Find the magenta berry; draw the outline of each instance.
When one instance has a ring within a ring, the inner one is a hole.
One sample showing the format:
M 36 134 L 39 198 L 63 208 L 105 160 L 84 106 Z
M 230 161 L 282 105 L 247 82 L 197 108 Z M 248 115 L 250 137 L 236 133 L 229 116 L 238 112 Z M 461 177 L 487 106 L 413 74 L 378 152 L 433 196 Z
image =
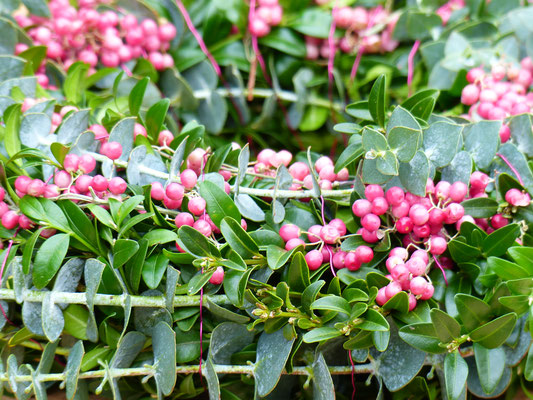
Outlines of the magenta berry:
M 381 224 L 381 220 L 380 219 L 377 215 L 373 214 L 366 214 L 361 220 L 362 227 L 371 232 L 375 231 L 379 228 Z
M 389 205 L 387 201 L 384 197 L 376 197 L 372 202 L 372 213 L 378 215 L 382 215 L 386 213 L 388 211 Z
M 89 175 L 83 174 L 85 175 L 80 175 L 76 180 L 75 185 L 76 189 L 81 193 L 86 193 L 91 185 L 93 178 Z
M 289 251 L 299 246 L 304 246 L 305 244 L 305 243 L 302 239 L 296 238 L 290 238 L 286 243 L 285 248 L 288 252 Z
M 399 187 L 396 186 L 389 188 L 386 193 L 386 199 L 388 203 L 392 206 L 397 206 L 401 204 L 405 197 L 405 195 L 404 190 Z
M 384 197 L 384 192 L 380 185 L 371 184 L 371 185 L 366 186 L 365 191 L 365 198 L 371 202 L 376 198 L 379 197 Z
M 34 179 L 28 184 L 27 188 L 26 193 L 31 196 L 38 197 L 43 196 L 45 189 L 45 184 L 42 180 L 38 179 Z
M 377 231 L 370 231 L 364 228 L 362 228 L 361 231 L 361 235 L 363 240 L 368 243 L 375 243 L 380 240 L 377 234 Z
M 192 227 L 207 237 L 211 235 L 212 233 L 212 229 L 209 223 L 202 219 L 198 219 L 200 220 L 195 221 Z
M 184 212 L 180 212 L 175 218 L 175 223 L 178 228 L 185 225 L 190 226 L 192 227 L 194 223 L 194 218 L 190 213 Z
M 408 309 L 409 311 L 413 311 L 416 308 L 417 302 L 416 298 L 411 292 L 408 297 Z
M 219 285 L 223 283 L 224 277 L 224 270 L 222 266 L 218 266 L 217 268 L 209 280 L 209 284 L 210 283 L 214 285 Z
M 345 257 L 344 264 L 347 269 L 351 271 L 355 271 L 359 269 L 361 267 L 362 263 L 360 259 L 357 255 L 355 251 L 349 251 L 351 252 L 347 252 Z
M 91 188 L 92 187 L 95 191 L 100 192 L 102 192 L 108 189 L 108 180 L 104 177 L 101 175 L 97 175 L 92 178 Z
M 334 227 L 338 231 L 340 236 L 344 236 L 346 234 L 347 230 L 345 223 L 340 219 L 337 218 L 332 220 L 329 223 L 329 225 Z
M 194 215 L 198 216 L 204 213 L 204 212 L 206 208 L 206 200 L 201 197 L 196 197 L 189 200 L 188 207 L 189 211 Z
M 457 181 L 452 184 L 450 188 L 449 196 L 452 201 L 455 202 L 459 203 L 463 201 L 467 195 L 468 189 L 467 185 L 463 182 Z
M 19 215 L 14 211 L 8 211 L 2 216 L 1 220 L 3 227 L 9 230 L 13 229 L 18 225 L 19 221 Z
M 395 281 L 391 282 L 384 288 L 386 288 L 385 291 L 386 296 L 390 299 L 391 298 L 402 291 L 402 288 L 400 283 Z
M 494 229 L 498 229 L 503 227 L 507 225 L 508 223 L 508 219 L 506 218 L 501 214 L 495 214 L 495 215 L 491 217 L 491 224 Z
M 346 254 L 344 251 L 338 250 L 333 256 L 332 263 L 333 261 L 333 267 L 337 269 L 340 269 L 345 268 L 345 260 Z
M 378 290 L 378 293 L 375 300 L 378 305 L 383 306 L 388 300 L 389 299 L 386 293 L 386 285 Z
M 295 238 L 299 238 L 299 237 L 301 233 L 300 229 L 297 225 L 291 224 L 285 224 L 280 228 L 279 233 L 282 239 L 286 242 L 287 242 L 291 239 Z
M 103 145 L 101 150 L 102 154 L 112 160 L 116 160 L 119 159 L 122 154 L 122 146 L 120 143 L 116 142 L 109 142 L 104 145 Z
M 414 225 L 410 218 L 408 217 L 402 217 L 396 221 L 395 226 L 398 232 L 404 234 L 411 232 L 414 226 Z
M 18 221 L 18 223 L 21 229 L 31 229 L 34 225 L 32 221 L 25 215 L 20 215 Z
M 429 214 L 427 210 L 424 206 L 418 204 L 414 204 L 411 208 L 409 212 L 409 217 L 415 226 L 416 225 L 422 225 L 426 223 L 427 222 L 429 218 Z
M 126 190 L 127 188 L 127 184 L 125 180 L 120 177 L 113 177 L 109 182 L 109 190 L 112 194 L 117 195 L 123 194 Z
M 471 174 L 470 179 L 470 184 L 472 188 L 478 191 L 484 191 L 488 184 L 490 180 L 490 178 L 484 173 L 479 171 L 475 171 Z
M 9 207 L 8 206 L 5 202 L 1 201 L 0 202 L 0 217 L 2 217 L 5 213 L 9 211 Z
M 305 255 L 305 259 L 307 263 L 310 270 L 313 271 L 319 269 L 323 262 L 323 257 L 322 253 L 318 250 L 311 250 Z
M 358 246 L 355 250 L 355 254 L 359 260 L 363 263 L 367 263 L 371 262 L 374 256 L 373 249 L 367 246 L 363 245 L 362 246 Z
M 80 158 L 75 154 L 67 154 L 65 157 L 63 164 L 66 171 L 69 172 L 75 172 L 78 170 L 79 166 Z
M 432 236 L 429 241 L 430 245 L 430 250 L 431 254 L 435 255 L 439 255 L 443 254 L 446 250 L 447 248 L 447 244 L 445 239 L 441 237 L 437 236 Z

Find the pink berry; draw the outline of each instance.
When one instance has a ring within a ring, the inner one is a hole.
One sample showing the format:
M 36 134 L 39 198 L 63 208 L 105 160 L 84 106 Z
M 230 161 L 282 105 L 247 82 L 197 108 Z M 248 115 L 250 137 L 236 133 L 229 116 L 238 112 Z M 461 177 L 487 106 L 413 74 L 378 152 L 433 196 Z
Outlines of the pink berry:
M 183 199 L 184 193 L 184 187 L 178 183 L 174 182 L 172 182 L 166 187 L 165 192 L 166 196 L 172 200 L 179 200 Z
M 186 189 L 190 189 L 194 188 L 197 182 L 197 176 L 195 172 L 191 169 L 185 169 L 180 175 L 180 179 L 182 184 Z
M 441 200 L 445 200 L 448 199 L 451 186 L 450 182 L 444 181 L 439 181 L 435 187 L 435 194 L 437 198 Z
M 408 309 L 409 311 L 413 311 L 416 308 L 417 302 L 416 298 L 411 292 L 408 297 Z
M 204 213 L 204 212 L 206 208 L 206 200 L 201 197 L 196 197 L 189 200 L 188 207 L 189 211 L 194 215 L 198 216 Z
M 405 281 L 408 281 L 410 272 L 405 264 L 400 264 L 391 270 L 391 275 L 393 279 L 401 284 Z
M 401 204 L 405 197 L 405 195 L 404 190 L 399 187 L 395 186 L 390 188 L 389 188 L 386 193 L 386 199 L 391 206 L 397 206 Z
M 403 260 L 405 260 L 407 259 L 409 254 L 407 250 L 403 247 L 396 247 L 392 249 L 389 254 L 389 257 L 398 257 Z
M 374 256 L 373 250 L 370 247 L 363 245 L 359 246 L 355 249 L 355 254 L 359 260 L 363 263 L 367 263 L 371 262 Z
M 102 154 L 112 160 L 116 160 L 119 159 L 122 154 L 122 146 L 120 143 L 116 142 L 109 142 L 105 144 L 105 148 L 103 145 L 101 150 Z
M 498 229 L 503 227 L 507 225 L 508 223 L 508 219 L 506 218 L 501 214 L 495 214 L 491 219 L 491 224 L 494 229 Z
M 183 198 L 176 200 L 170 198 L 165 194 L 163 198 L 163 203 L 166 208 L 171 209 L 178 209 L 181 207 L 183 200 Z
M 340 269 L 345 268 L 345 260 L 346 254 L 344 251 L 338 250 L 333 256 L 333 267 L 337 269 Z
M 391 298 L 402 291 L 402 288 L 400 283 L 398 282 L 392 281 L 394 282 L 390 282 L 385 288 L 386 288 L 385 291 L 386 296 L 390 299 Z
M 96 166 L 96 161 L 93 156 L 92 156 L 88 154 L 83 154 L 79 159 L 78 169 L 84 173 L 87 174 L 93 171 Z
M 466 184 L 462 182 L 458 181 L 452 184 L 450 188 L 449 196 L 452 201 L 455 202 L 459 203 L 463 201 L 467 194 L 468 190 L 468 188 Z
M 100 192 L 106 191 L 108 187 L 108 181 L 104 176 L 100 175 L 97 175 L 93 177 L 92 181 L 91 186 L 95 191 Z
M 332 226 L 327 225 L 323 227 L 322 227 L 320 232 L 320 236 L 323 241 L 328 244 L 332 244 L 336 243 L 339 239 L 340 235 L 337 229 Z
M 510 129 L 508 125 L 504 124 L 500 127 L 499 135 L 501 143 L 505 143 L 506 142 L 510 139 L 511 135 Z
M 45 189 L 45 184 L 42 180 L 38 179 L 34 179 L 28 184 L 27 188 L 26 193 L 31 196 L 38 197 L 43 196 Z
M 372 212 L 372 204 L 369 200 L 363 199 L 359 199 L 354 202 L 352 206 L 352 210 L 355 215 L 359 217 L 363 217 L 368 214 Z
M 386 293 L 386 286 L 379 289 L 375 300 L 378 305 L 383 306 L 389 299 Z
M 386 261 L 386 267 L 389 272 L 392 273 L 393 269 L 398 265 L 404 264 L 404 259 L 397 256 L 390 256 Z
M 414 204 L 411 208 L 409 212 L 409 217 L 415 226 L 416 225 L 422 225 L 426 223 L 427 222 L 429 218 L 429 214 L 427 210 L 424 206 L 418 204 Z
M 8 210 L 9 212 L 9 208 L 8 206 L 5 202 L 1 201 L 0 202 L 0 217 L 4 215 Z
M 159 182 L 153 182 L 151 185 L 151 196 L 154 200 L 158 200 L 161 201 L 164 199 L 165 195 L 165 191 L 162 184 Z
M 1 220 L 3 227 L 9 230 L 13 229 L 18 225 L 19 221 L 19 215 L 14 211 L 8 211 L 2 216 Z
M 54 177 L 54 181 L 56 185 L 60 188 L 66 188 L 71 184 L 72 180 L 72 179 L 71 175 L 67 172 L 63 170 L 59 170 L 55 172 Z
M 421 249 L 417 250 L 411 255 L 411 259 L 416 258 L 421 258 L 424 263 L 426 266 L 429 262 L 429 257 L 428 253 L 424 250 L 419 250 Z
M 408 268 L 409 272 L 413 274 L 413 276 L 420 276 L 425 274 L 427 264 L 426 264 L 422 258 L 418 257 L 412 257 L 408 262 L 407 260 L 406 267 Z
M 433 208 L 429 213 L 428 223 L 431 225 L 436 226 L 442 225 L 446 217 L 445 213 L 440 209 L 438 208 Z
M 457 203 L 451 203 L 446 207 L 444 211 L 446 216 L 445 223 L 448 224 L 452 224 L 460 220 L 464 215 L 464 210 L 463 206 Z
M 25 215 L 20 215 L 18 221 L 18 223 L 21 229 L 31 229 L 34 225 L 32 221 Z
M 320 241 L 321 239 L 320 234 L 322 227 L 321 225 L 313 225 L 308 229 L 308 233 L 309 232 L 307 236 L 310 243 L 315 243 Z
M 159 133 L 158 140 L 158 144 L 161 146 L 166 146 L 170 145 L 170 144 L 174 138 L 174 135 L 168 130 L 163 130 Z
M 311 250 L 305 255 L 305 259 L 307 263 L 310 270 L 313 271 L 319 269 L 323 262 L 323 256 L 320 250 Z
M 391 214 L 396 218 L 400 218 L 405 217 L 409 214 L 410 206 L 408 202 L 404 200 L 399 205 L 391 207 Z
M 430 299 L 433 295 L 435 290 L 433 285 L 429 283 L 428 283 L 424 291 L 421 295 L 420 300 L 426 300 Z
M 127 188 L 127 184 L 125 180 L 120 177 L 113 177 L 109 182 L 109 190 L 112 194 L 117 195 L 123 194 L 126 190 Z
M 315 163 L 315 168 L 318 173 L 320 173 L 323 168 L 327 166 L 332 166 L 334 165 L 332 159 L 326 156 L 321 156 L 323 157 L 318 158 L 316 162 Z
M 282 239 L 286 242 L 287 242 L 291 239 L 295 238 L 299 238 L 299 237 L 301 233 L 300 229 L 297 225 L 291 224 L 285 224 L 280 228 L 279 233 Z
M 188 168 L 195 170 L 197 173 L 202 169 L 205 164 L 206 160 L 204 159 L 206 154 L 205 150 L 201 148 L 197 148 L 191 152 L 187 158 L 187 164 Z
M 429 241 L 430 245 L 430 250 L 431 254 L 435 255 L 439 255 L 443 254 L 446 250 L 447 246 L 447 243 L 445 239 L 441 237 L 437 236 L 432 236 Z
M 50 199 L 58 197 L 60 194 L 59 188 L 57 185 L 53 184 L 48 184 L 50 185 L 46 185 L 44 195 L 45 198 L 49 198 Z
M 291 238 L 293 239 L 289 239 L 286 244 L 285 247 L 286 250 L 289 251 L 299 246 L 304 246 L 305 244 L 305 243 L 302 239 L 296 238 Z
M 463 88 L 461 96 L 461 102 L 466 105 L 471 105 L 475 104 L 478 100 L 480 96 L 480 90 L 477 86 L 473 84 L 469 84 Z
M 75 172 L 78 170 L 79 166 L 80 158 L 75 154 L 67 154 L 65 157 L 63 164 L 66 171 L 69 172 Z
M 252 35 L 258 37 L 263 37 L 269 34 L 270 32 L 270 27 L 267 23 L 267 22 L 262 19 L 258 16 L 253 17 L 255 18 L 250 19 L 248 27 L 249 30 Z
M 340 219 L 337 218 L 332 220 L 329 223 L 329 225 L 334 227 L 339 232 L 340 236 L 344 236 L 346 234 L 347 230 L 345 223 Z
M 160 39 L 160 40 L 164 42 L 168 42 L 172 40 L 176 35 L 177 31 L 174 25 L 170 23 L 166 23 L 159 26 L 158 34 Z
M 134 138 L 135 138 L 139 135 L 146 137 L 147 137 L 147 132 L 144 126 L 138 123 L 135 123 L 134 128 Z
M 347 269 L 351 271 L 356 271 L 361 267 L 362 263 L 361 261 L 355 252 L 356 251 L 351 251 L 347 253 L 345 257 L 344 264 Z
M 413 228 L 414 224 L 413 223 L 409 217 L 402 217 L 396 221 L 395 226 L 398 232 L 402 234 L 406 234 L 410 232 Z
M 419 276 L 412 278 L 410 285 L 410 289 L 412 294 L 417 295 L 422 295 L 425 291 L 428 285 L 428 283 L 425 278 Z
M 89 175 L 83 174 L 85 175 L 80 175 L 76 180 L 75 185 L 76 189 L 81 193 L 86 193 L 91 185 L 93 178 Z
M 192 227 L 194 223 L 194 217 L 190 214 L 186 212 L 180 212 L 175 218 L 175 223 L 178 228 L 185 225 L 190 226 Z
M 365 196 L 368 201 L 372 202 L 375 198 L 380 197 L 384 197 L 384 192 L 380 185 L 372 184 L 365 187 Z
M 363 227 L 367 230 L 371 232 L 375 231 L 379 228 L 381 224 L 381 220 L 377 215 L 373 214 L 367 214 L 361 219 L 361 223 Z
M 247 231 L 247 226 L 248 228 L 246 220 L 243 218 L 241 218 L 241 226 L 243 229 L 243 230 Z
M 142 21 L 140 25 L 142 29 L 145 36 L 150 36 L 157 35 L 158 33 L 158 27 L 155 21 L 151 19 L 146 19 Z
M 195 221 L 192 227 L 207 237 L 211 235 L 212 233 L 212 229 L 210 225 L 207 221 L 203 219 L 198 219 L 200 220 Z
M 363 240 L 368 243 L 376 243 L 379 239 L 377 235 L 377 231 L 370 231 L 364 228 L 362 228 L 361 231 L 361 235 Z
M 530 203 L 530 199 L 529 194 L 521 192 L 519 189 L 513 188 L 506 192 L 505 197 L 506 202 L 510 204 L 511 206 L 520 207 L 525 207 L 529 205 Z
M 372 213 L 378 215 L 382 215 L 386 213 L 388 211 L 389 205 L 387 201 L 384 197 L 376 197 L 372 202 Z
M 224 275 L 224 270 L 222 266 L 218 266 L 217 268 L 209 280 L 209 284 L 210 283 L 214 285 L 219 285 L 223 283 Z
M 478 191 L 484 191 L 488 184 L 490 180 L 489 176 L 484 173 L 480 171 L 475 171 L 471 174 L 470 178 L 470 182 L 471 188 L 472 188 Z
M 288 170 L 291 175 L 292 175 L 294 179 L 301 181 L 310 173 L 309 167 L 305 163 L 301 162 L 296 162 L 290 166 Z
M 327 165 L 322 168 L 319 174 L 319 179 L 322 180 L 326 180 L 333 181 L 336 179 L 336 175 L 334 171 L 334 166 L 330 165 Z

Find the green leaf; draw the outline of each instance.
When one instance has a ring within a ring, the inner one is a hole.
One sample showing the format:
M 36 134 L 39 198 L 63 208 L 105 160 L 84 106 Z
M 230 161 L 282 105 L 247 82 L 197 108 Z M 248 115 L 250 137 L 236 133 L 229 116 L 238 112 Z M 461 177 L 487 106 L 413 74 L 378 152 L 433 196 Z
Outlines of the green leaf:
M 311 304 L 310 309 L 313 310 L 324 310 L 340 312 L 349 315 L 351 311 L 351 308 L 348 302 L 343 298 L 339 296 L 331 295 L 327 295 L 329 296 L 322 297 L 316 300 Z
M 313 375 L 313 396 L 314 400 L 335 400 L 335 387 L 327 364 L 321 351 L 317 350 L 315 352 L 315 358 L 312 365 Z
M 465 149 L 470 153 L 478 168 L 483 170 L 488 168 L 492 162 L 494 158 L 500 142 L 499 136 L 499 132 L 501 125 L 501 121 L 488 121 L 484 120 L 468 125 L 464 128 L 464 135 L 465 139 L 464 144 Z
M 137 206 L 144 200 L 144 196 L 140 195 L 136 195 L 131 197 L 124 201 L 122 203 L 118 209 L 118 212 L 113 217 L 115 218 L 116 222 L 119 226 L 123 224 L 122 223 Z
M 359 140 L 358 142 L 349 144 L 343 151 L 339 156 L 335 164 L 335 173 L 338 173 L 342 169 L 350 165 L 355 162 L 364 155 L 365 152 Z
M 396 157 L 392 151 L 386 151 L 381 155 L 376 158 L 376 164 L 378 171 L 385 175 L 389 175 L 396 176 L 398 173 L 398 161 Z
M 256 379 L 256 390 L 258 395 L 263 397 L 270 393 L 275 387 L 279 380 L 292 348 L 295 338 L 287 339 L 284 334 L 283 329 L 270 334 L 263 332 L 259 338 L 257 345 L 256 362 L 254 365 L 254 375 Z
M 442 121 L 431 124 L 428 129 L 424 131 L 423 138 L 423 142 L 424 152 L 428 159 L 430 161 L 438 168 L 444 167 L 450 164 L 458 151 L 462 139 L 461 135 L 462 127 L 463 126 Z
M 303 337 L 303 341 L 306 343 L 312 343 L 326 341 L 333 338 L 341 336 L 342 332 L 335 328 L 329 327 L 319 327 L 312 330 L 306 333 Z
M 170 103 L 169 99 L 162 99 L 156 103 L 151 106 L 148 110 L 145 118 L 148 137 L 151 143 L 157 143 L 157 139 L 160 131 L 161 131 Z
M 490 306 L 483 301 L 473 296 L 467 294 L 457 293 L 454 297 L 458 312 L 462 322 L 467 331 L 472 331 L 486 322 L 490 315 Z
M 152 336 L 152 344 L 154 356 L 155 375 L 154 375 L 159 393 L 160 392 L 166 396 L 170 395 L 174 389 L 177 377 L 176 370 L 176 334 L 166 322 L 160 321 L 154 328 Z
M 125 264 L 131 257 L 135 255 L 139 247 L 138 243 L 132 240 L 126 239 L 118 239 L 115 243 L 113 250 L 113 268 L 119 268 Z
M 30 267 L 33 255 L 33 251 L 36 243 L 39 238 L 43 228 L 36 230 L 27 241 L 23 249 L 22 264 L 24 274 L 28 274 L 30 270 Z
M 146 90 L 146 89 L 150 80 L 149 76 L 144 78 L 138 81 L 132 89 L 128 98 L 129 108 L 131 115 L 137 116 L 141 108 Z
M 207 271 L 203 273 L 199 271 L 196 275 L 194 275 L 188 283 L 188 293 L 189 295 L 193 295 L 199 292 L 207 283 L 215 271 L 213 270 L 209 271 Z
M 41 17 L 50 17 L 51 14 L 46 1 L 44 0 L 22 0 L 23 4 L 24 4 L 31 14 Z
M 448 343 L 459 337 L 461 332 L 461 328 L 458 322 L 454 318 L 442 311 L 438 309 L 432 309 L 430 313 L 432 322 L 434 326 L 436 334 L 443 343 Z
M 13 156 L 21 150 L 21 142 L 19 138 L 19 133 L 21 126 L 21 119 L 22 113 L 20 104 L 13 104 L 6 109 L 3 117 L 5 125 L 4 144 L 8 155 Z
M 418 323 L 404 326 L 399 330 L 399 334 L 402 339 L 412 346 L 420 350 L 430 353 L 438 354 L 446 351 L 446 349 L 440 346 L 441 341 L 438 337 L 434 327 L 432 323 Z
M 525 379 L 529 381 L 533 381 L 533 347 L 530 347 L 527 357 L 526 362 L 524 373 L 524 375 Z
M 475 198 L 464 201 L 460 204 L 464 207 L 465 215 L 469 215 L 475 218 L 487 218 L 492 216 L 496 213 L 498 208 L 498 204 L 495 200 L 488 198 L 483 198 Z
M 511 247 L 516 240 L 520 235 L 520 225 L 515 223 L 516 224 L 510 224 L 502 228 L 498 229 L 486 237 L 483 243 L 483 250 L 484 254 L 488 257 L 493 256 L 498 256 L 502 255 L 506 253 L 509 247 Z
M 76 393 L 78 384 L 79 374 L 83 358 L 85 354 L 83 343 L 80 339 L 70 350 L 65 371 L 66 395 L 66 399 L 72 400 Z
M 91 212 L 103 225 L 107 226 L 112 229 L 116 230 L 118 228 L 117 227 L 111 216 L 108 211 L 96 204 L 90 204 L 87 206 Z
M 362 143 L 364 150 L 368 152 L 372 150 L 379 151 L 385 151 L 388 147 L 387 140 L 383 134 L 371 128 L 365 127 L 362 134 Z
M 390 148 L 396 155 L 399 161 L 404 162 L 409 162 L 415 155 L 419 147 L 421 139 L 421 133 L 419 129 L 408 128 L 403 126 L 394 126 L 388 134 L 388 143 Z
M 153 246 L 159 244 L 163 244 L 171 242 L 175 242 L 179 236 L 175 232 L 165 229 L 154 229 L 149 232 L 143 237 L 147 241 L 149 246 Z
M 382 127 L 386 126 L 385 125 L 385 111 L 386 113 L 385 95 L 386 79 L 384 74 L 381 74 L 376 80 L 371 90 L 369 97 L 368 103 L 368 107 L 369 111 L 372 116 L 373 120 L 377 123 Z
M 168 265 L 169 261 L 167 257 L 162 253 L 158 253 L 153 255 L 146 259 L 142 268 L 142 274 L 143 280 L 150 289 L 156 289 L 159 285 L 162 279 Z
M 476 342 L 485 347 L 491 349 L 501 346 L 510 335 L 516 323 L 517 317 L 515 313 L 509 313 L 481 326 L 470 333 L 470 337 L 473 342 Z
M 64 323 L 64 332 L 65 332 L 74 337 L 81 340 L 88 340 L 87 332 L 87 328 L 89 316 L 89 311 L 84 307 L 80 305 L 76 304 L 71 304 L 63 311 Z
M 61 265 L 66 255 L 70 241 L 70 236 L 66 234 L 57 234 L 44 241 L 37 253 L 35 258 L 33 272 L 33 282 L 37 288 L 43 288 L 49 283 L 56 273 Z
M 275 49 L 295 57 L 303 58 L 306 54 L 306 49 L 305 42 L 302 37 L 294 32 L 293 30 L 281 27 L 273 29 L 268 35 L 259 39 L 259 44 Z
M 305 288 L 302 294 L 302 299 L 301 303 L 303 311 L 309 313 L 311 310 L 311 305 L 315 300 L 320 290 L 324 285 L 325 281 L 321 280 L 317 280 L 319 281 L 314 282 Z
M 85 213 L 76 204 L 69 200 L 62 200 L 56 203 L 63 212 L 67 220 L 71 230 L 74 232 L 75 236 L 82 244 L 95 253 L 99 255 L 99 251 L 96 245 L 97 242 L 96 237 L 96 232 L 93 225 Z
M 73 64 L 69 67 L 68 71 L 67 76 L 63 84 L 63 91 L 68 102 L 76 104 L 80 103 L 84 95 L 85 83 L 86 76 L 89 69 L 89 65 L 84 63 L 80 61 Z
M 220 229 L 222 234 L 233 250 L 235 251 L 244 258 L 250 258 L 260 253 L 257 245 L 255 242 L 241 226 L 236 220 L 230 217 L 224 217 L 220 225 Z
M 500 277 L 505 280 L 510 280 L 526 278 L 531 277 L 531 274 L 525 269 L 519 265 L 514 263 L 500 258 L 494 257 L 489 257 L 487 261 L 490 271 L 494 272 Z
M 399 174 L 400 180 L 405 189 L 418 196 L 425 196 L 426 186 L 427 180 L 429 176 L 429 162 L 424 152 L 419 150 L 409 163 L 400 163 Z
M 480 382 L 483 389 L 486 393 L 492 393 L 496 388 L 503 375 L 506 364 L 506 359 L 505 352 L 503 348 L 488 349 L 482 346 L 478 343 L 474 343 L 473 345 L 477 369 Z
M 465 387 L 468 375 L 468 366 L 457 350 L 452 353 L 447 354 L 444 361 L 444 372 L 446 391 L 448 400 L 458 400 L 463 392 Z
M 396 310 L 402 313 L 407 313 L 409 306 L 408 293 L 401 291 L 388 300 L 382 307 L 386 310 Z
M 448 249 L 453 260 L 459 263 L 466 262 L 476 258 L 481 255 L 481 251 L 477 248 L 469 245 L 457 239 L 452 239 L 448 244 Z
M 290 266 L 288 270 L 288 284 L 291 289 L 297 291 L 302 292 L 310 285 L 309 274 L 309 269 L 305 260 L 304 256 L 301 252 L 297 252 L 294 256 L 291 262 Z
M 356 326 L 362 330 L 371 331 L 389 331 L 390 327 L 389 324 L 383 315 L 379 312 L 373 309 L 368 309 L 364 316 L 364 321 L 360 324 Z
M 509 248 L 508 251 L 509 254 L 514 261 L 522 267 L 527 270 L 530 275 L 533 275 L 533 247 L 514 246 Z
M 358 119 L 362 119 L 368 121 L 372 121 L 372 116 L 369 111 L 369 106 L 368 101 L 364 100 L 365 101 L 360 101 L 350 104 L 346 108 L 346 113 L 351 116 Z
M 290 22 L 289 27 L 305 35 L 324 39 L 328 37 L 332 16 L 331 12 L 315 7 L 304 8 L 298 13 L 298 16 Z
M 237 207 L 233 201 L 225 192 L 225 191 L 212 182 L 208 181 L 204 181 L 199 184 L 200 188 L 200 195 L 206 200 L 207 206 L 207 211 L 212 220 L 217 227 L 220 227 L 221 222 L 224 217 L 230 217 L 237 221 L 241 221 L 241 215 Z
M 325 124 L 330 114 L 330 110 L 326 108 L 322 107 L 316 106 L 311 105 L 306 108 L 303 116 L 298 127 L 300 131 L 305 132 L 309 132 L 316 131 Z

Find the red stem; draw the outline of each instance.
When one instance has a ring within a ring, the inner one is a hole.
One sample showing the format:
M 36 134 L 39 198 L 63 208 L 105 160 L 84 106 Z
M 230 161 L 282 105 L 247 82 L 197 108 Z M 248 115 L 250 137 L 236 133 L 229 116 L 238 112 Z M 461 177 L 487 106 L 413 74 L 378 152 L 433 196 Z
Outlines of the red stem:
M 448 286 L 448 283 L 446 275 L 444 269 L 440 263 L 437 257 L 434 257 L 435 262 L 438 267 L 441 271 L 443 275 L 443 276 L 446 286 Z
M 414 72 L 414 58 L 420 45 L 420 40 L 416 40 L 408 56 L 408 73 L 407 77 L 408 91 L 409 96 L 411 96 L 412 92 L 412 83 Z
M 352 369 L 351 372 L 351 381 L 353 389 L 352 395 L 351 399 L 354 400 L 355 398 L 356 391 L 355 380 L 355 366 L 352 357 L 351 350 L 348 350 L 349 359 L 351 364 Z
M 361 59 L 362 56 L 365 50 L 365 46 L 360 46 L 358 50 L 358 52 L 354 61 L 350 75 L 350 81 L 353 83 L 357 73 Z
M 524 183 L 521 176 L 514 166 L 511 163 L 505 156 L 500 153 L 496 153 L 497 156 L 501 158 L 504 162 L 511 170 L 516 176 L 518 179 L 519 183 L 523 186 L 524 186 Z

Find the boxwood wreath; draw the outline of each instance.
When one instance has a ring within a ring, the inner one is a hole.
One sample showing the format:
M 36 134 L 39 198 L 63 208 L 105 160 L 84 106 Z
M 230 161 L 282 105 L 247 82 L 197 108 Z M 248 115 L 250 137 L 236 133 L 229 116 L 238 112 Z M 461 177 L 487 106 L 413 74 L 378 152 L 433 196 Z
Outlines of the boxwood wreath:
M 533 70 L 528 25 L 533 10 L 517 1 L 381 2 L 275 1 L 180 1 L 12 0 L 0 4 L 0 144 L 0 349 L 0 390 L 9 397 L 43 399 L 60 388 L 68 399 L 85 399 L 91 392 L 109 398 L 206 398 L 214 399 L 371 398 L 420 399 L 513 396 L 520 387 L 527 395 L 533 375 L 531 343 L 533 280 L 532 132 L 530 88 Z

